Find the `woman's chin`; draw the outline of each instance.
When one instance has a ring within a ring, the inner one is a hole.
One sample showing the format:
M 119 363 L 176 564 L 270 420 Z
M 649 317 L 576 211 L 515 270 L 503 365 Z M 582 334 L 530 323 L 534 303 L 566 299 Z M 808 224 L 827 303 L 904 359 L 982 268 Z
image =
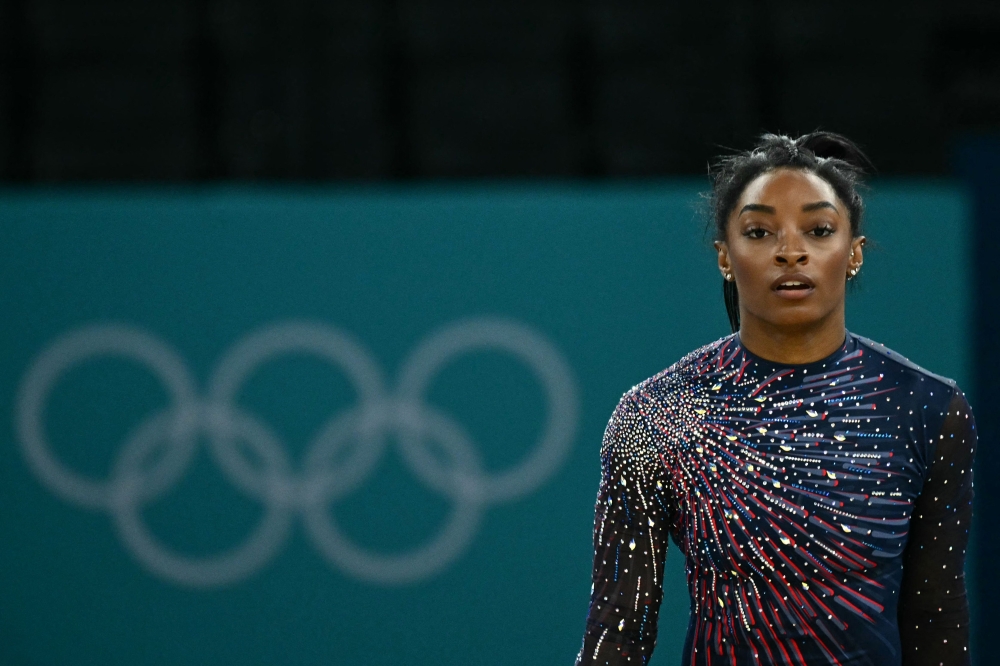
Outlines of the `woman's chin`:
M 806 329 L 820 325 L 826 318 L 825 313 L 816 308 L 814 304 L 805 303 L 801 301 L 785 301 L 782 307 L 776 308 L 770 307 L 765 310 L 766 316 L 758 318 L 770 328 L 795 330 L 796 329 Z

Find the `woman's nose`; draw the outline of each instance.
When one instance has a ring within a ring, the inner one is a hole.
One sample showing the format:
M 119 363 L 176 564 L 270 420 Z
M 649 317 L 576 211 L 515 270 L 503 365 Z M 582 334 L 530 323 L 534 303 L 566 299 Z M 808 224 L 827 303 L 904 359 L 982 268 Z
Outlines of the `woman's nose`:
M 808 252 L 801 239 L 784 237 L 778 247 L 775 257 L 776 262 L 780 264 L 805 264 L 808 260 Z

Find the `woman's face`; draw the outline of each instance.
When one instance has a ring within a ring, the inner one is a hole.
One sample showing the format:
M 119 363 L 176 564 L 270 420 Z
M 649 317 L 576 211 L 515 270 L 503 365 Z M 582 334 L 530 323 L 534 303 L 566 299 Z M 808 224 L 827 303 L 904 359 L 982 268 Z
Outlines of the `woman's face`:
M 801 329 L 826 323 L 830 317 L 843 316 L 846 280 L 850 271 L 861 267 L 864 237 L 853 238 L 847 209 L 828 182 L 811 172 L 798 169 L 780 168 L 762 174 L 747 186 L 730 214 L 725 241 L 716 242 L 720 271 L 733 276 L 738 289 L 742 323 L 784 328 Z

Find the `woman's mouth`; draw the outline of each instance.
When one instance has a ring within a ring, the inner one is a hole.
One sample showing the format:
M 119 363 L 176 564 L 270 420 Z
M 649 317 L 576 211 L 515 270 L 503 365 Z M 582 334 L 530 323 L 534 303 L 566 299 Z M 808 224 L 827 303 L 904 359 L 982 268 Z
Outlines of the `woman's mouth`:
M 797 280 L 786 280 L 779 283 L 773 288 L 775 293 L 782 298 L 795 299 L 804 298 L 813 292 L 813 285 Z
M 772 283 L 772 289 L 778 296 L 788 299 L 798 299 L 805 298 L 814 291 L 814 282 L 806 276 L 802 275 L 793 275 L 791 276 L 783 276 Z

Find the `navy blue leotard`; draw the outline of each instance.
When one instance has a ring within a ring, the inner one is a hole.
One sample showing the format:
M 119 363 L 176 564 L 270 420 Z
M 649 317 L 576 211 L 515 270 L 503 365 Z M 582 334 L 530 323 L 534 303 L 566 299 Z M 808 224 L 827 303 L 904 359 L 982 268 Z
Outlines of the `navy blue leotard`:
M 861 666 L 968 664 L 968 608 L 963 570 L 971 512 L 975 425 L 969 405 L 953 381 L 932 374 L 882 346 L 848 332 L 843 346 L 827 359 L 804 365 L 784 365 L 761 359 L 742 347 L 735 333 L 696 351 L 624 394 L 607 427 L 601 449 L 602 477 L 595 510 L 593 592 L 578 665 L 646 664 L 655 646 L 668 534 L 685 556 L 691 608 L 682 664 L 741 666 L 755 664 Z

